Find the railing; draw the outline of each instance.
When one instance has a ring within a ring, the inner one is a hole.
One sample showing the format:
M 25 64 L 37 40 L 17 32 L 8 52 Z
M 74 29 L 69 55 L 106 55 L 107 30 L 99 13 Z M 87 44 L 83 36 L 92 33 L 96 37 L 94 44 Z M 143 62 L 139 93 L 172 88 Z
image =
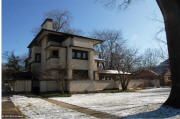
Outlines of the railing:
M 61 68 L 60 61 L 59 57 L 50 57 L 48 58 L 47 59 L 46 68 L 47 70 L 56 69 L 60 69 Z

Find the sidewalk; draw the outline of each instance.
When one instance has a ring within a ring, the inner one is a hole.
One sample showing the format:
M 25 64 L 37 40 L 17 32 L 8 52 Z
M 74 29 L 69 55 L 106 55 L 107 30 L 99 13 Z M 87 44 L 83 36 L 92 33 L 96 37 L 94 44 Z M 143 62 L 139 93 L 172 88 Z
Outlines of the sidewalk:
M 81 107 L 74 105 L 66 103 L 59 101 L 57 101 L 52 99 L 42 98 L 45 100 L 49 102 L 65 108 L 72 109 L 72 110 L 87 114 L 88 115 L 93 116 L 97 118 L 106 119 L 122 119 L 118 117 L 117 116 L 113 115 L 107 113 L 94 110 L 82 107 Z
M 15 107 L 15 106 L 9 98 L 7 98 L 7 99 L 3 101 L 2 99 L 2 119 L 25 119 L 21 112 L 19 111 L 17 107 Z

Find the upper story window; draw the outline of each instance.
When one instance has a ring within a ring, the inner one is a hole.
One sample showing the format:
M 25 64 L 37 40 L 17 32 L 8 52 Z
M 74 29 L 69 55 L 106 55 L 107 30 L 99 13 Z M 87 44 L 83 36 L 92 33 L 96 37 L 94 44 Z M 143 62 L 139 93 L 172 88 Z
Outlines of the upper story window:
M 75 59 L 76 55 L 76 54 L 73 50 L 72 52 L 72 59 Z
M 72 50 L 72 59 L 77 59 L 88 60 L 88 52 L 86 51 L 76 50 Z
M 40 53 L 36 53 L 35 56 L 35 61 L 36 63 L 40 63 L 41 61 L 41 54 Z
M 79 51 L 77 51 L 77 58 L 80 59 L 81 59 L 81 52 Z
M 52 57 L 59 57 L 59 51 L 57 50 L 52 50 Z

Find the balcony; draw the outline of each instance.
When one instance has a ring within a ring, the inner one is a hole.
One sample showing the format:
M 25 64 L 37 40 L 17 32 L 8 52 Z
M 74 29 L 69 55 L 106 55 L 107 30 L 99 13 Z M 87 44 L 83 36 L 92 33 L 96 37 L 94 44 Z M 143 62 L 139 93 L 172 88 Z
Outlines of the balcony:
M 47 48 L 51 47 L 52 46 L 57 47 L 61 47 L 62 45 L 62 43 L 53 41 L 48 41 L 46 47 Z
M 49 57 L 48 59 L 47 57 L 46 70 L 58 70 L 63 68 L 62 62 L 61 64 L 60 62 L 60 58 L 58 57 Z

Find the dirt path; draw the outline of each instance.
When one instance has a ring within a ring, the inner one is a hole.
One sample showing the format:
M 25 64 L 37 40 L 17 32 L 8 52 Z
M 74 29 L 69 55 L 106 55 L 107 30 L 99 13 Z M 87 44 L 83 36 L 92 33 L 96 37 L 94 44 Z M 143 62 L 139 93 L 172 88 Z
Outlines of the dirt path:
M 25 119 L 25 118 L 19 110 L 13 103 L 10 99 L 10 98 L 7 97 L 7 99 L 3 101 L 2 99 L 2 119 Z
M 107 113 L 94 110 L 82 107 L 81 107 L 74 105 L 66 103 L 59 101 L 57 101 L 52 99 L 42 98 L 45 100 L 49 102 L 65 108 L 71 109 L 79 112 L 84 113 L 88 115 L 93 116 L 97 118 L 106 119 L 123 119 L 119 117 L 118 117 L 114 115 L 112 115 Z

